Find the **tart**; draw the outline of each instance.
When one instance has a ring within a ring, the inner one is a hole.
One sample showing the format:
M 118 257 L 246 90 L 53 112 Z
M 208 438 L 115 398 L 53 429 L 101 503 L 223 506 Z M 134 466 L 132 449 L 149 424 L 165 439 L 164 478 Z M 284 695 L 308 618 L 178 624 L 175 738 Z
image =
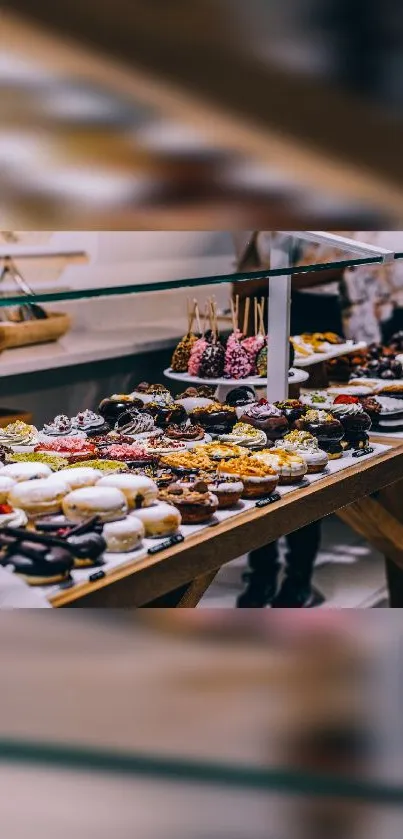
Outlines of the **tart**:
M 187 451 L 187 444 L 183 441 L 171 439 L 163 435 L 164 436 L 151 437 L 144 441 L 143 444 L 145 451 L 158 457 L 177 452 Z
M 151 462 L 156 459 L 156 455 L 146 450 L 143 445 L 132 443 L 131 444 L 127 443 L 117 443 L 106 446 L 99 451 L 101 457 L 113 461 L 122 461 L 126 463 L 136 463 L 138 464 Z
M 329 459 L 337 459 L 341 458 L 343 450 L 341 444 L 344 434 L 344 430 L 340 420 L 333 416 L 332 414 L 322 410 L 308 410 L 305 415 L 295 422 L 298 430 L 307 431 L 317 438 L 320 448 L 327 452 Z
M 242 457 L 226 461 L 222 461 L 219 465 L 217 469 L 219 476 L 228 477 L 235 477 L 243 483 L 244 487 L 242 497 L 247 499 L 261 498 L 270 494 L 278 484 L 279 478 L 278 472 L 270 466 L 262 462 L 255 457 Z
M 267 445 L 267 437 L 265 432 L 246 423 L 237 422 L 229 434 L 220 435 L 219 438 L 220 442 L 225 443 L 230 443 L 253 450 L 263 448 Z
M 165 489 L 160 491 L 159 496 L 160 500 L 173 505 L 178 509 L 181 515 L 182 524 L 190 524 L 192 525 L 205 523 L 209 521 L 217 510 L 219 505 L 217 497 L 210 491 L 206 482 L 198 480 L 187 487 L 178 483 L 172 484 Z
M 255 458 L 267 465 L 272 467 L 279 474 L 279 483 L 282 485 L 288 485 L 301 482 L 307 472 L 307 465 L 304 459 L 298 453 L 281 448 L 281 444 L 279 440 L 274 448 L 266 450 L 256 453 Z
M 43 440 L 35 447 L 35 451 L 47 454 L 55 454 L 66 459 L 70 462 L 92 458 L 96 453 L 96 447 L 86 439 L 79 437 L 63 437 L 50 440 Z
M 9 463 L 39 463 L 44 464 L 50 468 L 51 470 L 55 472 L 64 468 L 68 465 L 68 460 L 60 456 L 38 452 L 34 452 L 25 454 L 16 453 L 11 455 L 9 459 Z
M 161 458 L 161 465 L 169 467 L 175 472 L 181 473 L 184 472 L 196 472 L 201 469 L 213 471 L 213 463 L 211 459 L 201 446 L 198 451 L 192 450 L 185 453 L 177 453 L 168 455 Z
M 256 428 L 265 432 L 268 440 L 274 441 L 283 437 L 289 429 L 288 421 L 281 410 L 264 399 L 259 402 L 249 406 L 245 409 L 241 417 L 241 422 L 249 424 Z
M 104 474 L 110 474 L 126 472 L 128 471 L 127 465 L 123 462 L 117 460 L 97 459 L 80 461 L 67 466 L 66 468 L 77 468 L 82 466 L 95 469 L 100 471 Z
M 328 456 L 326 452 L 319 448 L 318 441 L 314 436 L 307 432 L 295 430 L 287 434 L 282 441 L 278 441 L 277 446 L 281 446 L 285 451 L 295 453 L 304 459 L 307 466 L 307 470 L 308 474 L 316 474 L 324 471 L 328 463 Z
M 346 448 L 352 448 L 356 449 L 365 448 L 368 444 L 369 438 L 367 433 L 370 429 L 372 424 L 370 416 L 365 412 L 361 403 L 350 396 L 340 396 L 336 398 L 331 410 L 333 416 L 340 420 L 344 430 L 344 444 L 346 444 Z
M 208 406 L 197 408 L 190 412 L 190 420 L 192 424 L 200 425 L 208 431 L 214 434 L 220 434 L 225 433 L 231 430 L 235 423 L 237 418 L 235 409 L 231 406 L 213 402 Z
M 195 447 L 195 453 L 207 454 L 212 460 L 222 460 L 249 455 L 247 449 L 233 443 L 213 442 L 211 443 Z

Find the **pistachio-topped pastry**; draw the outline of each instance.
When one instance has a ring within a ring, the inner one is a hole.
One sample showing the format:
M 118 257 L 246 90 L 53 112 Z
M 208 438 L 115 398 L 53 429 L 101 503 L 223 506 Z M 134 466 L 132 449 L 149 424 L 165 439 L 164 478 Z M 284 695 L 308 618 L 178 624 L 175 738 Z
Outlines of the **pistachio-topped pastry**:
M 256 428 L 246 423 L 239 422 L 235 424 L 231 432 L 227 434 L 223 434 L 219 436 L 220 442 L 233 444 L 251 449 L 257 449 L 262 448 L 268 445 L 266 434 L 263 430 Z
M 14 453 L 9 457 L 9 462 L 18 463 L 28 462 L 33 463 L 43 463 L 50 467 L 51 471 L 57 471 L 65 468 L 68 464 L 68 460 L 60 456 L 38 452 L 30 452 L 26 453 Z
M 307 471 L 307 466 L 305 460 L 297 452 L 288 450 L 281 446 L 280 441 L 277 441 L 276 447 L 256 453 L 255 458 L 277 471 L 280 477 L 280 484 L 291 484 L 300 482 L 303 478 Z
M 22 452 L 33 450 L 39 439 L 39 434 L 36 427 L 19 420 L 9 424 L 5 427 L 0 429 L 0 445 L 10 447 L 13 451 Z
M 294 452 L 303 458 L 307 466 L 308 473 L 318 473 L 323 471 L 327 465 L 328 461 L 328 457 L 326 452 L 319 448 L 318 442 L 316 438 L 308 432 L 295 430 L 285 436 L 283 440 L 277 442 L 276 447 L 281 446 L 285 451 Z
M 344 430 L 341 422 L 330 413 L 324 410 L 316 410 L 312 409 L 296 421 L 295 425 L 298 430 L 307 431 L 317 438 L 320 448 L 327 452 L 329 459 L 339 459 L 342 455 L 343 450 L 341 444 L 344 434 Z

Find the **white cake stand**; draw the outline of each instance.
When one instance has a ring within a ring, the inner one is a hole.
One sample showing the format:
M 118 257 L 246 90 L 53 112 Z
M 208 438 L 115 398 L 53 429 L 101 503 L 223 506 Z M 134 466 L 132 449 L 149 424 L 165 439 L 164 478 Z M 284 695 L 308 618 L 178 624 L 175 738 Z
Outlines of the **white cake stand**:
M 196 376 L 192 376 L 187 373 L 178 373 L 169 368 L 165 368 L 164 373 L 166 378 L 176 380 L 188 385 L 216 385 L 216 397 L 220 402 L 224 402 L 229 391 L 235 387 L 246 386 L 254 388 L 266 388 L 266 378 L 257 376 L 240 379 L 218 378 L 201 378 Z M 308 380 L 309 373 L 300 369 L 291 368 L 289 378 L 289 384 L 300 384 Z

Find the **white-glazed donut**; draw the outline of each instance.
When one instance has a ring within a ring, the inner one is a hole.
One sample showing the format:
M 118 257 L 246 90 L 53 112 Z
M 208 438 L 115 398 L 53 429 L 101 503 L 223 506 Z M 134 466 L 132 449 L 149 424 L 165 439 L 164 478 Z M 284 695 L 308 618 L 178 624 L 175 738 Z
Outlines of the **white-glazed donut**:
M 125 496 L 119 489 L 112 487 L 91 486 L 78 489 L 68 493 L 63 500 L 62 508 L 64 513 L 69 520 L 79 522 L 97 515 L 105 522 L 116 521 L 125 517 L 128 511 L 128 507 Z
M 58 476 L 62 477 L 69 487 L 72 490 L 95 485 L 102 476 L 101 470 L 89 467 L 83 467 L 66 468 L 59 471 Z
M 106 523 L 103 529 L 103 535 L 107 544 L 107 552 L 114 553 L 119 553 L 132 551 L 139 547 L 145 535 L 145 528 L 143 522 L 133 514 L 122 520 Z
M 62 504 L 62 500 L 69 491 L 69 487 L 62 480 L 55 476 L 52 477 L 16 483 L 9 493 L 8 501 L 13 507 L 22 508 L 30 519 L 38 516 L 60 512 Z
M 0 504 L 4 504 L 7 503 L 9 493 L 16 482 L 13 478 L 5 476 L 0 476 Z
M 160 502 L 148 507 L 136 510 L 135 516 L 139 518 L 143 523 L 145 527 L 146 536 L 153 537 L 163 537 L 175 534 L 181 523 L 181 516 L 179 511 L 171 505 L 164 502 Z
M 0 468 L 0 476 L 5 476 L 11 478 L 17 482 L 24 482 L 35 479 L 47 478 L 53 474 L 49 466 L 45 464 L 28 461 L 9 464 Z
M 102 476 L 96 485 L 100 487 L 113 487 L 119 489 L 125 496 L 130 510 L 149 506 L 158 498 L 158 488 L 153 480 L 143 475 L 121 474 Z

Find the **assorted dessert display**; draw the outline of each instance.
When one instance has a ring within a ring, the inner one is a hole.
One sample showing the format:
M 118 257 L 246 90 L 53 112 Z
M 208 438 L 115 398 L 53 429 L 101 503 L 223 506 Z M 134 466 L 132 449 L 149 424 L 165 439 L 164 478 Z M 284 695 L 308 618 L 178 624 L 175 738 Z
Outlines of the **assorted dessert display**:
M 385 383 L 403 379 L 403 332 L 397 332 L 392 336 L 387 344 L 372 343 L 365 348 L 351 354 L 329 360 L 328 365 L 329 378 L 333 381 L 338 381 L 346 383 L 352 378 L 361 379 L 378 379 Z
M 306 475 L 322 475 L 331 459 L 340 458 L 347 449 L 366 449 L 371 421 L 378 421 L 396 400 L 378 397 L 312 392 L 299 400 L 289 399 L 273 404 L 264 399 L 257 400 L 252 389 L 241 385 L 228 393 L 225 403 L 217 402 L 210 387 L 189 388 L 176 399 L 165 386 L 141 382 L 131 394 L 115 394 L 101 401 L 97 411 L 85 410 L 73 417 L 60 414 L 39 428 L 19 421 L 1 429 L 0 466 L 0 563 L 32 585 L 75 584 L 75 571 L 107 566 L 112 558 L 127 554 L 131 561 L 151 549 L 147 540 L 184 538 L 179 528 L 214 524 L 219 511 L 240 511 L 250 502 L 266 504 L 278 486 L 299 487 Z M 235 323 L 230 348 L 237 354 L 243 341 Z M 213 325 L 209 346 L 219 346 Z M 191 354 L 198 341 L 192 341 Z

